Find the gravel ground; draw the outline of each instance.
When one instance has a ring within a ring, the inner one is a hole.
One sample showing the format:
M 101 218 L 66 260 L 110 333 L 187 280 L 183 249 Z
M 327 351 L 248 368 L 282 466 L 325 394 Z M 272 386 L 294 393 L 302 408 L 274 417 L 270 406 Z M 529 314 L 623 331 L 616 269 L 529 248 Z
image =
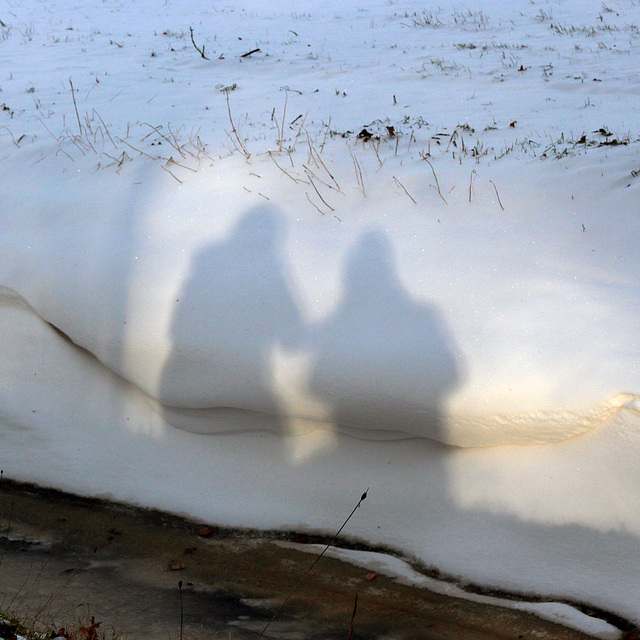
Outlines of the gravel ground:
M 325 556 L 307 575 L 313 557 L 281 541 L 305 542 L 309 539 L 293 533 L 275 533 L 222 529 L 168 515 L 3 481 L 0 492 L 0 610 L 9 611 L 49 630 L 90 627 L 91 616 L 102 625 L 96 629 L 107 638 L 118 637 L 138 640 L 183 639 L 256 639 L 277 610 L 278 614 L 262 637 L 292 640 L 318 639 L 435 640 L 527 639 L 586 640 L 589 636 L 519 611 L 454 598 L 398 583 L 393 579 Z M 280 611 L 281 604 L 297 583 L 296 591 Z M 88 638 L 86 629 L 78 637 Z M 356 592 L 357 608 L 353 616 Z

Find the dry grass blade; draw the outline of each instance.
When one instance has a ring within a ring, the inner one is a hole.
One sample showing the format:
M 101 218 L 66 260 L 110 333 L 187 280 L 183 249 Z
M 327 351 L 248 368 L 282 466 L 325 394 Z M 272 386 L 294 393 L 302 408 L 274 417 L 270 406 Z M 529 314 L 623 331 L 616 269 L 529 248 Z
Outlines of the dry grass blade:
M 103 128 L 112 144 L 115 150 L 117 147 L 108 129 L 99 113 L 94 109 L 93 108 L 93 113 L 94 113 L 96 117 L 98 117 L 103 127 Z
M 494 188 L 499 205 L 502 211 L 504 211 L 505 210 L 503 205 L 502 204 L 497 188 L 495 184 L 492 180 L 489 180 L 489 181 L 492 185 Z
M 181 157 L 185 158 L 186 157 L 182 150 L 178 145 L 175 140 L 176 140 L 175 135 L 170 131 L 171 135 L 172 133 L 173 140 L 172 140 L 161 132 L 158 127 L 156 127 L 150 124 L 145 122 L 143 125 L 151 128 L 156 134 L 162 138 L 175 149 L 180 153 Z
M 432 171 L 432 173 L 436 183 L 435 187 L 440 197 L 446 205 L 447 204 L 448 204 L 446 200 L 442 195 L 438 179 L 436 173 L 432 164 L 426 157 L 427 156 L 423 156 L 423 160 L 429 165 Z
M 300 125 L 297 133 L 291 146 L 291 150 L 295 150 L 296 145 L 301 133 L 305 123 L 308 115 L 308 111 L 307 111 L 304 116 Z
M 417 204 L 416 200 L 412 197 L 402 183 L 394 176 L 393 179 L 397 185 L 401 187 L 406 194 L 411 200 L 414 204 Z
M 309 202 L 320 214 L 324 216 L 325 214 L 310 198 L 307 192 L 305 192 L 306 197 Z
M 332 212 L 336 210 L 328 204 L 324 199 L 320 193 L 315 185 L 310 173 L 307 169 L 306 173 L 309 180 L 316 193 L 325 206 L 327 206 Z
M 75 91 L 73 85 L 71 77 L 69 80 L 74 107 L 78 125 L 79 127 L 79 132 L 81 136 L 83 132 L 82 126 L 79 115 L 75 96 Z
M 281 151 L 284 143 L 284 133 L 286 113 L 288 100 L 288 91 L 285 90 L 285 101 L 283 109 L 282 119 L 280 128 L 279 151 Z
M 356 176 L 357 182 L 359 186 L 362 191 L 364 197 L 366 197 L 366 193 L 364 184 L 363 180 L 362 171 L 359 163 L 353 152 L 349 148 L 352 159 L 354 165 L 354 169 Z
M 355 623 L 355 618 L 357 610 L 358 598 L 357 592 L 356 592 L 354 601 L 354 605 L 351 618 L 350 625 L 350 630 L 348 638 L 348 640 L 352 640 L 353 638 Z
M 342 525 L 322 551 L 314 560 L 305 572 L 291 590 L 281 605 L 263 629 L 257 638 L 259 640 L 262 638 L 272 623 L 280 613 L 303 581 L 306 577 L 313 569 L 326 552 L 333 544 L 344 528 L 360 506 L 367 497 L 369 488 L 362 495 L 360 499 Z
M 321 183 L 328 188 L 335 190 L 336 190 L 335 187 L 329 184 L 323 180 L 312 170 L 303 163 L 302 165 L 305 170 L 306 174 L 307 172 L 308 177 L 312 176 Z
M 242 141 L 235 126 L 233 121 L 230 106 L 229 93 L 228 89 L 223 92 L 225 93 L 228 111 L 229 118 L 232 129 L 232 133 L 234 134 L 239 146 L 239 150 L 245 155 L 248 159 L 250 154 L 249 154 Z
M 340 187 L 336 180 L 332 174 L 328 169 L 315 148 L 314 146 L 311 151 L 314 153 L 317 160 L 322 166 L 331 179 L 335 185 L 336 189 L 339 191 L 341 191 Z
M 320 147 L 321 152 L 323 151 L 330 128 L 331 121 L 331 117 L 329 117 L 329 119 L 325 132 L 324 136 L 323 141 Z
M 288 177 L 297 184 L 298 183 L 309 184 L 308 182 L 295 177 L 288 172 L 282 167 L 278 164 L 273 155 L 271 151 L 269 151 L 269 156 L 276 166 Z

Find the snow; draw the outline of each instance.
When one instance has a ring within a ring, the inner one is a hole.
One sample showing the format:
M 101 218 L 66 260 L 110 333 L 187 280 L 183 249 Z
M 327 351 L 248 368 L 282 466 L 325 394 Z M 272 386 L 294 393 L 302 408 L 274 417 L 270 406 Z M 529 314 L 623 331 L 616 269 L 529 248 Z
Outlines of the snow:
M 102 495 L 233 526 L 333 531 L 368 486 L 370 497 L 344 533 L 386 547 L 466 582 L 594 605 L 640 622 L 638 481 L 640 389 L 638 358 L 640 141 L 637 119 L 640 4 L 631 0 L 607 3 L 475 2 L 432 6 L 416 2 L 237 3 L 204 7 L 188 0 L 156 3 L 79 0 L 74 3 L 0 4 L 0 168 L 0 463 L 7 476 L 90 495 Z

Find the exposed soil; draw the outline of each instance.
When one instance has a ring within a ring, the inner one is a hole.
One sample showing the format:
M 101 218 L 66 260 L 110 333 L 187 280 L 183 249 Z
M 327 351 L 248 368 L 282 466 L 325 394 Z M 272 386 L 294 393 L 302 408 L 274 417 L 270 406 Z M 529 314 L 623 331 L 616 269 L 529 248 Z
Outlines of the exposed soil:
M 445 596 L 402 584 L 353 565 L 324 557 L 303 580 L 313 558 L 308 553 L 280 545 L 274 536 L 261 532 L 215 528 L 162 513 L 95 500 L 89 500 L 4 480 L 0 487 L 0 610 L 14 611 L 53 630 L 94 616 L 106 638 L 117 636 L 136 640 L 182 638 L 255 640 L 296 583 L 302 581 L 263 637 L 293 640 L 317 639 L 436 640 L 483 640 L 520 639 L 587 640 L 587 635 L 540 619 L 530 614 Z M 358 607 L 353 617 L 355 594 Z M 353 636 L 349 636 L 353 618 Z

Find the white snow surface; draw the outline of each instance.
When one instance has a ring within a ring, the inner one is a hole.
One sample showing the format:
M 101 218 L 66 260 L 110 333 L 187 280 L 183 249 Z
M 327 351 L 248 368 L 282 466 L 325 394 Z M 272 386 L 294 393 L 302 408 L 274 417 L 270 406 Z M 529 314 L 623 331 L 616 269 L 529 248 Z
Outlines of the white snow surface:
M 469 582 L 591 604 L 640 622 L 640 345 L 638 341 L 640 238 L 640 5 L 637 0 L 445 2 L 235 2 L 77 0 L 73 3 L 0 3 L 0 465 L 8 477 L 168 510 L 226 525 L 333 532 L 368 486 L 369 496 L 344 533 L 392 549 Z

